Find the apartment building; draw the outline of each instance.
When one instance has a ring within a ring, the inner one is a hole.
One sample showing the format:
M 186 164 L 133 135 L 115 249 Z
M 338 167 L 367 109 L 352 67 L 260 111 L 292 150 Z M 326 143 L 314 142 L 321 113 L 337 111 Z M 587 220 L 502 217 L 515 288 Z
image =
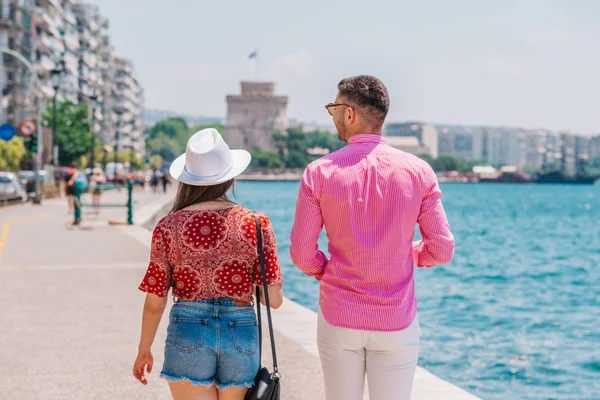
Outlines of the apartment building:
M 484 160 L 484 130 L 482 127 L 455 125 L 437 125 L 438 136 L 438 149 L 439 155 L 448 155 L 474 161 Z
M 384 136 L 395 137 L 414 137 L 418 139 L 418 149 L 414 151 L 426 151 L 426 153 L 421 153 L 430 155 L 435 158 L 439 156 L 438 145 L 439 139 L 436 125 L 418 122 L 406 122 L 404 123 L 387 123 L 384 132 Z
M 2 93 L 0 104 L 0 115 L 2 121 L 15 126 L 23 120 L 29 118 L 34 114 L 36 101 L 32 84 L 32 78 L 28 69 L 17 59 L 10 55 L 2 54 L 2 62 L 0 66 L 0 86 Z M 0 47 L 8 48 L 19 53 L 30 62 L 34 63 L 34 50 L 32 44 L 33 33 L 32 28 L 32 21 L 34 16 L 35 4 L 33 0 L 0 0 Z
M 139 153 L 144 153 L 143 123 L 143 90 L 135 75 L 132 62 L 118 55 L 111 44 L 107 31 L 109 25 L 98 7 L 78 0 L 0 0 L 0 45 L 18 52 L 34 65 L 41 83 L 41 95 L 47 105 L 56 97 L 57 101 L 71 101 L 76 104 L 95 104 L 92 116 L 94 123 L 93 129 L 101 143 L 117 148 L 114 138 L 119 137 L 119 149 L 132 149 Z M 37 97 L 40 92 L 31 85 L 31 76 L 23 64 L 13 57 L 4 54 L 0 70 L 0 86 L 2 90 L 0 113 L 3 122 L 16 126 L 25 119 L 35 118 L 37 111 Z M 119 136 L 115 131 L 119 120 Z
M 144 150 L 143 107 L 144 99 L 143 90 L 135 75 L 133 63 L 129 60 L 113 54 L 111 63 L 114 67 L 114 79 L 115 85 L 113 88 L 113 112 L 116 116 L 116 120 L 115 135 L 112 140 L 113 145 L 120 150 L 127 150 L 142 154 Z

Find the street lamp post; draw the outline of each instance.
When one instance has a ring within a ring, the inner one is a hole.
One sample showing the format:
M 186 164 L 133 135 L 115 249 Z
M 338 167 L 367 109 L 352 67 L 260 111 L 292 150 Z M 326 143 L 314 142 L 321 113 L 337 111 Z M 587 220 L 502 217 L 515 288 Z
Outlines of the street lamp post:
M 129 163 L 130 161 L 130 171 L 131 173 L 134 169 L 135 153 L 135 146 L 132 138 L 134 134 L 135 130 L 135 119 L 131 121 L 130 144 Z
M 130 161 L 130 171 L 133 171 L 134 167 L 133 167 L 135 159 L 135 151 L 133 145 L 132 146 L 130 150 Z
M 95 123 L 95 114 L 97 106 L 98 96 L 94 94 L 89 97 L 92 111 L 91 128 L 91 141 L 90 148 L 91 146 L 90 165 L 90 169 L 92 173 L 95 167 L 95 146 L 96 142 Z
M 117 115 L 117 119 L 116 134 L 115 136 L 116 140 L 114 158 L 115 169 L 115 173 L 116 173 L 117 163 L 117 156 L 119 151 L 120 139 L 120 131 L 121 119 L 123 111 L 121 109 L 117 109 L 114 111 Z
M 51 158 L 53 166 L 57 166 L 57 160 L 55 156 L 56 154 L 55 148 L 57 129 L 56 105 L 57 99 L 57 95 L 60 84 L 60 81 L 65 68 L 64 65 L 64 60 L 61 60 L 59 64 L 61 66 L 55 68 L 51 70 L 52 78 L 52 82 L 54 91 L 53 100 L 53 130 L 51 144 L 51 151 L 52 155 Z

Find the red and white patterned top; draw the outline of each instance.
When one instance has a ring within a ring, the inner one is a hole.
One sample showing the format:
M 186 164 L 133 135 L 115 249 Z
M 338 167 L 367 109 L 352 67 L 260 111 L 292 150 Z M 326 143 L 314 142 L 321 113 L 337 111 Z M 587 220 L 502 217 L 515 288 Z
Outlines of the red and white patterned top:
M 146 274 L 138 289 L 163 297 L 167 295 L 170 287 L 173 287 L 173 296 L 183 300 L 201 300 L 218 297 L 227 297 L 242 301 L 251 302 L 254 291 L 253 284 L 262 285 L 262 279 L 258 260 L 256 226 L 253 212 L 241 206 L 235 206 L 231 208 L 212 210 L 181 210 L 165 217 L 158 223 L 153 233 L 150 260 Z M 268 286 L 283 283 L 279 262 L 275 236 L 269 220 L 264 214 L 258 213 L 262 233 Z

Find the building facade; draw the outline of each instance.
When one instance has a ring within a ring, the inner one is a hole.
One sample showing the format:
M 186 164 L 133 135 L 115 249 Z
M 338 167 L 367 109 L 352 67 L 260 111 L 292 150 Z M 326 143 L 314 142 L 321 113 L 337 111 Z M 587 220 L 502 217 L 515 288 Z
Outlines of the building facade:
M 225 139 L 230 147 L 249 150 L 256 148 L 266 151 L 278 151 L 272 133 L 284 133 L 288 127 L 288 120 L 287 111 L 288 97 L 274 94 L 275 83 L 271 82 L 241 82 L 241 95 L 230 95 L 226 97 L 228 107 Z
M 589 143 L 589 158 L 590 162 L 594 161 L 596 158 L 600 158 L 600 135 L 598 135 L 590 138 Z
M 420 142 L 417 137 L 413 136 L 385 136 L 386 142 L 392 147 L 405 152 L 415 155 L 419 156 L 426 155 L 431 155 L 431 150 Z
M 430 155 L 435 158 L 437 158 L 439 154 L 438 147 L 438 132 L 435 125 L 418 122 L 407 122 L 403 123 L 391 123 L 387 124 L 384 131 L 385 136 L 396 137 L 417 137 L 420 149 L 427 149 L 427 153 L 422 153 Z
M 438 125 L 437 129 L 439 137 L 438 144 L 438 156 L 447 155 L 473 161 L 483 160 L 484 154 L 484 131 L 482 127 L 478 127 L 455 125 Z
M 116 68 L 112 72 L 114 75 L 113 99 L 112 110 L 115 135 L 109 140 L 117 150 L 125 150 L 139 154 L 144 154 L 144 146 L 143 109 L 144 97 L 143 90 L 136 77 L 133 63 L 129 60 L 114 54 L 111 59 L 111 64 Z
M 36 100 L 32 88 L 32 78 L 28 69 L 17 59 L 10 55 L 2 54 L 2 64 L 0 68 L 0 86 L 2 90 L 2 96 L 0 104 L 0 114 L 2 122 L 17 126 L 22 120 L 30 118 L 36 107 Z M 32 40 L 34 34 L 32 22 L 34 18 L 35 4 L 33 0 L 0 0 L 0 46 L 8 48 L 21 54 L 24 58 L 33 64 L 35 55 Z
M 521 129 L 515 128 L 484 127 L 484 138 L 483 155 L 482 160 L 484 160 L 489 164 L 496 167 L 507 166 L 515 166 L 520 168 L 525 165 L 524 155 L 525 151 L 525 146 L 524 133 Z

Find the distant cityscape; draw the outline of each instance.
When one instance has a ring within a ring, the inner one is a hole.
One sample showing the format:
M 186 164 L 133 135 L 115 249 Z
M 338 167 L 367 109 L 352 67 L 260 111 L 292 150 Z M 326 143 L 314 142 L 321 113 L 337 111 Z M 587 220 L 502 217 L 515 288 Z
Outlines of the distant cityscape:
M 390 145 L 401 150 L 420 156 L 427 156 L 436 159 L 445 155 L 494 167 L 510 166 L 530 172 L 549 170 L 561 170 L 565 175 L 574 176 L 589 163 L 600 156 L 600 135 L 592 136 L 579 135 L 567 132 L 559 132 L 543 129 L 529 129 L 509 127 L 478 126 L 439 124 L 418 122 L 390 122 L 385 125 L 383 134 Z M 275 82 L 241 82 L 241 94 L 227 95 L 227 117 L 223 120 L 216 117 L 191 117 L 205 123 L 224 123 L 226 130 L 225 138 L 230 146 L 250 150 L 257 148 L 267 151 L 277 151 L 277 146 L 273 138 L 273 133 L 284 133 L 290 126 L 301 126 L 305 132 L 318 131 L 327 131 L 334 135 L 336 130 L 332 126 L 302 123 L 298 120 L 288 119 L 287 109 L 288 97 L 275 94 Z M 154 110 L 149 117 L 164 116 L 175 117 L 176 113 L 162 112 Z
M 588 136 L 542 129 L 534 130 L 520 128 L 432 124 L 417 122 L 406 122 L 402 123 L 387 123 L 384 134 L 389 137 L 388 142 L 393 146 L 417 155 L 428 155 L 434 158 L 442 156 L 451 156 L 470 161 L 479 161 L 495 167 L 513 166 L 523 170 L 538 171 L 545 169 L 561 169 L 566 175 L 574 175 L 590 161 L 600 156 L 600 135 Z

